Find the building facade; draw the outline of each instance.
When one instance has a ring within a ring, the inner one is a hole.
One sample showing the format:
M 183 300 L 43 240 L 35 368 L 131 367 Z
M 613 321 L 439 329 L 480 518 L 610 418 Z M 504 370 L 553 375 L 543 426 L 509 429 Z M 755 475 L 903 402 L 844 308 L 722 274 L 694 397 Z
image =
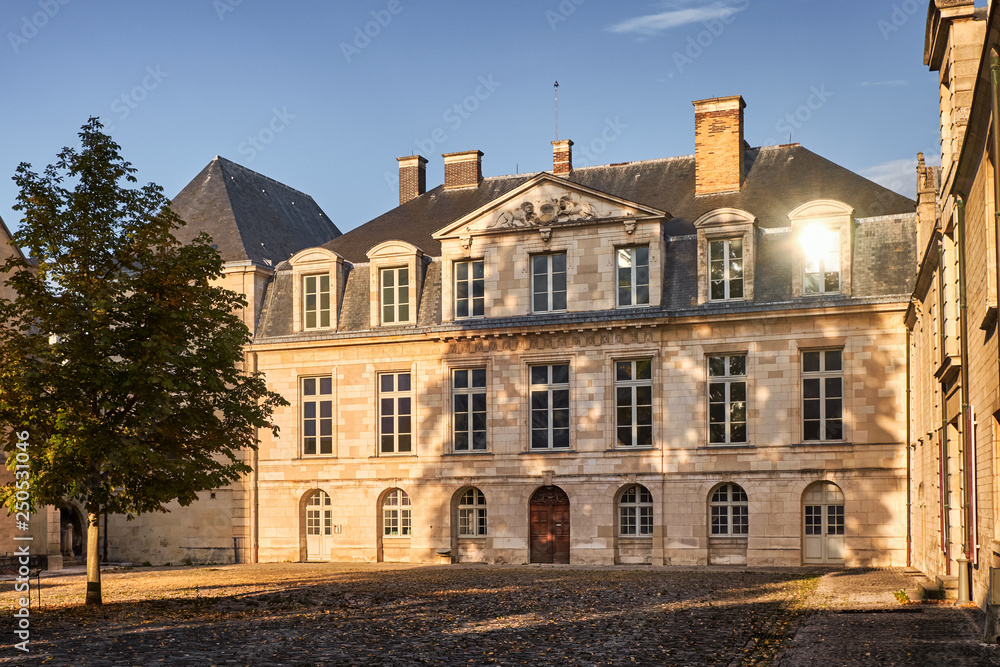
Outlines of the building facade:
M 918 271 L 913 298 L 906 320 L 910 333 L 909 442 L 912 564 L 941 582 L 960 601 L 973 601 L 988 613 L 986 638 L 997 642 L 996 605 L 990 605 L 990 581 L 1000 567 L 1000 416 L 997 315 L 997 282 L 1000 277 L 1000 257 L 997 253 L 997 203 L 1000 184 L 995 167 L 1000 156 L 995 120 L 997 111 L 1000 35 L 1000 8 L 996 2 L 977 9 L 971 0 L 935 0 L 929 3 L 924 63 L 939 75 L 941 134 L 941 167 L 927 167 L 921 155 L 918 171 Z
M 752 148 L 744 141 L 742 97 L 696 101 L 694 156 L 574 169 L 571 141 L 554 141 L 552 172 L 483 178 L 481 151 L 445 154 L 445 184 L 426 192 L 425 157 L 400 157 L 400 206 L 342 236 L 296 252 L 275 267 L 265 287 L 247 363 L 292 404 L 274 414 L 280 437 L 263 433 L 252 476 L 241 485 L 246 540 L 261 561 L 308 560 L 798 565 L 803 564 L 902 565 L 906 562 L 906 314 L 918 256 L 914 203 L 795 145 Z

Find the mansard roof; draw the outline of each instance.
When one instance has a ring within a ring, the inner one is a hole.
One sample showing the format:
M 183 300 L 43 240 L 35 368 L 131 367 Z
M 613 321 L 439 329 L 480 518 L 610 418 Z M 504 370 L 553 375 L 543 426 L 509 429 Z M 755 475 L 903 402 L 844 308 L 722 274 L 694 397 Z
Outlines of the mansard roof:
M 174 233 L 182 243 L 191 241 L 200 232 L 208 232 L 225 262 L 249 261 L 261 266 L 273 267 L 305 248 L 318 246 L 340 235 L 340 231 L 310 196 L 217 155 L 174 199 L 171 207 L 188 224 Z
M 847 203 L 854 208 L 856 218 L 911 213 L 915 210 L 914 202 L 832 162 L 821 157 L 797 144 L 748 149 L 746 154 L 747 174 L 740 192 L 695 196 L 695 158 L 688 156 L 574 169 L 566 180 L 603 193 L 670 213 L 674 217 L 664 225 L 666 235 L 694 234 L 694 221 L 709 211 L 720 208 L 742 209 L 756 216 L 762 228 L 786 227 L 789 223 L 787 213 L 808 200 L 829 199 Z M 478 187 L 448 190 L 440 186 L 325 244 L 326 248 L 353 262 L 365 262 L 367 249 L 386 239 L 400 239 L 419 247 L 430 256 L 440 256 L 440 242 L 432 236 L 443 227 L 505 195 L 539 175 L 531 174 L 485 178 Z

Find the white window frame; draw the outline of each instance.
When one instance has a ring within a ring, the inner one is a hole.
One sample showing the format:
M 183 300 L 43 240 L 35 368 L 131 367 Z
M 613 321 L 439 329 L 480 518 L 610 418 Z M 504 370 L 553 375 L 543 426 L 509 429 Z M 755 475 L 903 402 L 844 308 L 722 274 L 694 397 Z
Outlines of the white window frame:
M 725 483 L 714 489 L 710 501 L 710 537 L 746 537 L 749 533 L 749 506 L 748 497 L 745 491 L 740 485 L 733 483 Z
M 413 398 L 412 375 L 408 370 L 404 372 L 386 372 L 377 374 L 378 388 L 378 452 L 380 456 L 403 455 L 411 455 L 415 453 L 413 433 Z M 404 377 L 406 389 L 398 389 Z M 391 413 L 387 413 L 387 408 L 391 408 Z M 391 378 L 391 382 L 385 382 Z
M 615 394 L 615 440 L 617 448 L 637 449 L 638 448 L 653 448 L 653 385 L 652 372 L 653 360 L 648 358 L 614 360 Z M 645 433 L 648 428 L 649 444 L 638 444 L 641 439 L 640 433 Z M 625 429 L 629 429 L 629 441 L 625 442 L 621 436 Z M 648 390 L 648 402 L 638 402 Z M 629 423 L 623 423 L 623 418 L 627 415 Z M 627 401 L 623 400 L 625 392 L 629 395 Z M 623 371 L 627 371 L 627 378 L 622 378 Z M 649 377 L 638 377 L 645 374 Z
M 568 310 L 568 256 L 566 252 L 530 255 L 531 287 L 531 304 L 533 313 L 564 312 Z M 556 271 L 554 267 L 557 258 L 561 258 L 563 266 L 563 271 Z M 557 276 L 561 276 L 562 290 L 554 289 Z M 536 271 L 540 261 L 545 261 L 544 272 Z M 539 307 L 538 296 L 543 296 L 545 300 L 544 307 Z M 545 283 L 544 290 L 540 289 L 539 281 L 543 276 Z
M 302 413 L 301 412 L 302 453 L 303 457 L 330 456 L 334 455 L 333 418 L 333 393 L 332 378 L 329 376 L 301 377 L 300 386 Z M 329 438 L 328 447 L 324 448 L 323 438 Z
M 320 274 L 311 274 L 302 276 L 303 312 L 303 330 L 331 328 L 331 284 L 329 272 Z
M 742 445 L 749 443 L 748 397 L 749 392 L 747 366 L 747 353 L 738 354 L 711 355 L 706 359 L 708 420 L 708 442 L 709 446 Z M 713 427 L 721 424 L 724 429 L 724 438 L 720 440 L 713 437 Z M 738 372 L 739 364 L 733 364 L 734 360 L 742 360 L 742 373 Z M 718 406 L 721 406 L 722 418 L 714 414 Z M 743 438 L 738 440 L 738 430 L 742 424 Z M 738 419 L 740 406 L 742 406 L 742 420 Z M 721 362 L 722 368 L 718 369 Z M 720 389 L 722 394 L 717 394 Z
M 616 247 L 616 303 L 618 308 L 647 307 L 650 303 L 650 249 L 648 245 Z M 645 264 L 641 264 L 639 260 L 640 250 L 645 252 Z M 645 282 L 640 281 L 644 268 Z M 627 261 L 623 267 L 623 260 Z M 641 292 L 645 288 L 645 295 Z
M 413 314 L 411 307 L 410 290 L 410 269 L 407 265 L 398 267 L 387 267 L 379 269 L 380 311 L 382 323 L 388 325 L 406 324 L 411 322 Z M 386 276 L 392 276 L 392 285 L 386 285 Z M 405 277 L 405 283 L 401 284 L 400 277 Z
M 845 396 L 844 357 L 842 348 L 835 349 L 803 350 L 800 356 L 802 367 L 802 432 L 803 442 L 842 442 L 845 438 Z M 819 437 L 807 437 L 807 422 L 817 422 L 819 427 Z M 812 355 L 818 355 L 818 369 L 806 371 L 807 365 L 813 365 L 806 359 Z M 839 368 L 828 369 L 830 354 L 836 354 L 839 359 Z M 815 402 L 818 409 L 818 418 L 808 418 L 811 413 L 807 407 L 810 402 Z M 830 437 L 830 429 L 839 422 L 840 432 L 839 437 Z M 838 380 L 839 388 L 835 388 L 830 381 Z M 839 396 L 832 392 L 832 389 L 839 392 Z M 832 417 L 830 411 L 836 413 Z
M 383 521 L 383 537 L 410 537 L 412 533 L 412 505 L 408 495 L 405 491 L 397 488 L 392 490 L 384 497 L 382 505 Z
M 329 536 L 333 535 L 332 520 L 332 501 L 330 497 L 325 491 L 317 490 L 307 499 L 306 510 L 306 535 Z
M 708 239 L 708 295 L 710 301 L 740 301 L 745 300 L 746 284 L 744 258 L 744 240 L 742 236 L 730 238 Z M 736 258 L 730 256 L 734 242 L 739 244 L 738 271 L 739 275 L 735 277 L 732 263 Z M 722 288 L 722 295 L 716 297 L 713 293 L 714 284 L 719 284 Z M 721 247 L 722 257 L 717 259 L 714 252 L 716 247 Z M 733 286 L 738 280 L 739 286 L 739 294 L 733 295 Z M 716 267 L 721 267 L 721 272 L 717 275 L 714 271 Z
M 459 537 L 485 537 L 488 531 L 486 502 L 485 496 L 480 489 L 473 487 L 465 491 L 460 499 L 458 509 Z
M 571 448 L 571 422 L 570 363 L 532 364 L 529 369 L 529 450 L 534 451 L 565 451 Z M 566 367 L 566 382 L 554 382 L 555 369 Z M 535 382 L 536 369 L 545 369 L 546 382 Z M 536 433 L 545 433 L 545 446 L 535 446 Z M 556 445 L 556 437 L 565 433 L 565 445 Z M 536 426 L 536 419 L 544 416 L 545 428 Z M 544 407 L 535 407 L 537 399 L 544 399 Z M 565 397 L 565 407 L 556 407 L 557 400 L 561 406 L 563 397 Z M 564 419 L 566 426 L 556 426 L 557 423 L 562 424 Z
M 644 486 L 640 484 L 633 484 L 623 491 L 618 501 L 619 519 L 619 537 L 646 538 L 652 537 L 654 524 L 654 506 L 651 492 Z
M 460 453 L 486 452 L 488 448 L 487 431 L 488 408 L 487 393 L 487 368 L 483 367 L 460 368 L 452 369 L 452 420 L 453 452 Z M 481 433 L 481 446 L 477 446 L 476 435 Z M 465 401 L 465 410 L 459 410 L 459 404 Z M 476 409 L 477 404 L 481 406 L 481 410 Z M 465 383 L 460 381 L 464 375 Z M 464 440 L 464 446 L 459 445 Z
M 470 319 L 485 317 L 485 279 L 484 270 L 485 264 L 483 259 L 457 261 L 453 263 L 454 287 L 454 319 Z M 466 314 L 460 314 L 462 301 L 466 302 Z M 461 268 L 464 268 L 466 275 L 464 279 L 460 278 Z M 465 296 L 460 296 L 463 284 L 465 289 Z

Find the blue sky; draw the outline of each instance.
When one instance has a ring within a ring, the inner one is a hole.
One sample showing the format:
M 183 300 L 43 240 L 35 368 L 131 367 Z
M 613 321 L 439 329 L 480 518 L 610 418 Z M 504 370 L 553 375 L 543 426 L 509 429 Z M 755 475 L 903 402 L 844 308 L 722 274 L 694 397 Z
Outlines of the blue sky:
M 554 81 L 559 81 L 559 138 L 574 140 L 574 163 L 604 164 L 694 153 L 692 100 L 740 94 L 746 99 L 746 137 L 751 146 L 794 142 L 912 197 L 917 151 L 936 164 L 939 148 L 937 76 L 922 65 L 927 0 L 675 0 L 614 2 L 598 0 L 510 0 L 500 3 L 416 0 L 359 0 L 348 2 L 309 0 L 6 0 L 0 7 L 0 65 L 6 90 L 5 123 L 0 139 L 0 215 L 12 229 L 19 225 L 12 174 L 22 160 L 42 170 L 64 145 L 76 145 L 78 130 L 90 116 L 100 116 L 143 182 L 155 181 L 172 197 L 218 154 L 310 194 L 344 232 L 397 205 L 397 156 L 419 153 L 428 158 L 428 188 L 443 181 L 442 152 L 480 149 L 486 176 L 551 169 L 551 140 L 555 138 Z

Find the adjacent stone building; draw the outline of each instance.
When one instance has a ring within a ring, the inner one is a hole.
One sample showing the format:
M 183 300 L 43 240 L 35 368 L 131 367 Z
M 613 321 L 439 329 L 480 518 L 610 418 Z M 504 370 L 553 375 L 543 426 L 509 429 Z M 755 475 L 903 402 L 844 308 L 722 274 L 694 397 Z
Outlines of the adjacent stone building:
M 744 141 L 744 100 L 737 96 L 695 102 L 695 155 L 575 169 L 570 140 L 553 142 L 553 171 L 484 178 L 480 150 L 445 154 L 445 183 L 427 192 L 424 156 L 399 157 L 401 205 L 342 236 L 295 251 L 268 276 L 247 362 L 292 404 L 274 414 L 281 436 L 262 433 L 253 476 L 240 486 L 246 538 L 261 561 L 310 560 L 800 565 L 805 564 L 902 565 L 906 562 L 906 312 L 912 291 L 917 244 L 914 203 L 824 159 L 797 144 L 752 148 Z
M 997 641 L 996 605 L 990 605 L 990 580 L 1000 566 L 1000 383 L 997 320 L 997 283 L 1000 278 L 997 223 L 1000 182 L 995 166 L 1000 158 L 996 121 L 1000 62 L 1000 8 L 996 2 L 977 9 L 972 0 L 931 0 L 929 6 L 923 62 L 940 76 L 941 167 L 927 167 L 921 155 L 918 171 L 918 272 L 912 301 L 907 313 L 910 365 L 908 455 L 911 470 L 909 494 L 913 566 L 936 578 L 960 601 L 973 601 L 988 612 L 987 639 Z M 999 579 L 992 587 L 997 596 Z

